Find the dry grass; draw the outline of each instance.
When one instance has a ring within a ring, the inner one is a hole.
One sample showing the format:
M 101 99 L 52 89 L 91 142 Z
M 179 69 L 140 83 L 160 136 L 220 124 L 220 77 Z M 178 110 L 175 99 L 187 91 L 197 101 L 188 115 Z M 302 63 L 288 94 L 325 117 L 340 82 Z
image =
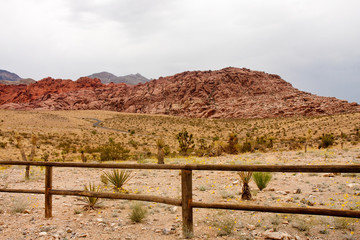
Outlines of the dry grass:
M 0 159 L 20 160 L 21 156 L 16 146 L 15 134 L 20 134 L 24 139 L 24 148 L 29 152 L 31 134 L 36 134 L 39 140 L 35 161 L 42 161 L 40 157 L 49 154 L 49 161 L 80 161 L 80 153 L 83 149 L 88 160 L 99 160 L 99 154 L 96 148 L 105 143 L 111 138 L 128 148 L 133 159 L 140 160 L 153 156 L 157 153 L 156 141 L 161 138 L 169 145 L 170 153 L 177 153 L 179 148 L 176 135 L 181 129 L 186 129 L 189 133 L 193 134 L 196 147 L 213 145 L 217 143 L 225 143 L 230 133 L 236 133 L 240 144 L 247 142 L 251 143 L 253 151 L 284 151 L 304 148 L 306 140 L 310 152 L 312 148 L 317 148 L 320 142 L 319 137 L 327 133 L 333 133 L 335 140 L 333 148 L 340 148 L 341 144 L 345 148 L 351 147 L 358 144 L 360 140 L 360 136 L 356 135 L 356 129 L 360 128 L 360 113 L 318 117 L 294 117 L 290 118 L 237 120 L 229 119 L 225 120 L 215 119 L 192 119 L 181 117 L 154 115 L 129 114 L 103 111 L 20 111 L 0 110 L 0 142 L 6 143 L 5 147 L 0 149 Z M 93 117 L 102 120 L 101 126 L 116 130 L 110 130 L 92 127 L 94 122 Z M 311 130 L 311 137 L 306 135 Z

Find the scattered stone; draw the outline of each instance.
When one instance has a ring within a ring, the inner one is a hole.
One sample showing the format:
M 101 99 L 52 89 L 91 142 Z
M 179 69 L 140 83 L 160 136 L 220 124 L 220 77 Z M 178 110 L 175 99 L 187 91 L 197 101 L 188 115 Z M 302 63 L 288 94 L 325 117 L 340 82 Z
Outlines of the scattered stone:
M 22 212 L 25 214 L 30 214 L 32 212 L 30 210 L 26 209 Z
M 302 190 L 299 188 L 295 190 L 294 193 L 295 194 L 301 194 Z
M 170 212 L 173 214 L 175 214 L 178 208 L 175 206 L 171 208 L 170 207 Z
M 79 234 L 78 237 L 81 238 L 86 238 L 87 236 L 87 234 L 85 233 L 81 233 L 83 234 Z
M 47 232 L 51 231 L 52 228 L 49 226 L 45 226 L 41 228 L 40 231 L 43 232 Z
M 288 193 L 285 191 L 276 191 L 277 194 L 287 195 Z
M 235 185 L 239 184 L 239 180 L 237 180 L 231 183 L 234 185 Z
M 166 228 L 165 227 L 162 231 L 163 234 L 165 235 L 169 235 L 171 231 L 170 229 Z
M 353 188 L 354 187 L 359 186 L 359 184 L 355 183 L 349 183 L 351 184 L 347 184 L 347 187 Z
M 291 235 L 287 234 L 289 233 L 283 232 L 274 232 L 274 230 L 272 229 L 270 229 L 266 231 L 261 235 L 264 237 L 268 239 L 281 240 L 288 240 L 292 239 Z
M 328 174 L 324 174 L 323 177 L 334 177 L 336 176 L 332 173 L 326 173 Z
M 246 228 L 249 230 L 255 230 L 256 229 L 255 225 L 247 224 Z
M 155 229 L 155 231 L 153 232 L 157 233 L 161 233 L 163 231 L 160 229 Z
M 39 236 L 46 236 L 47 234 L 47 232 L 41 232 L 40 231 Z
M 73 230 L 70 228 L 68 227 L 65 229 L 67 233 L 72 233 Z

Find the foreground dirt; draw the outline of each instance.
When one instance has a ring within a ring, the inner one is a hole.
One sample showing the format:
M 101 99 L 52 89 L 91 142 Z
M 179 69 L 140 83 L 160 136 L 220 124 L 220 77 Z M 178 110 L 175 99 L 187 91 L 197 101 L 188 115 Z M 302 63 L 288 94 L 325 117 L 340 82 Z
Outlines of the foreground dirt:
M 148 213 L 141 223 L 132 223 L 129 217 L 134 202 L 123 200 L 101 200 L 101 207 L 88 211 L 79 197 L 53 196 L 53 219 L 44 219 L 44 199 L 43 195 L 0 193 L 0 239 L 7 239 L 182 239 L 181 218 L 181 208 L 168 205 L 152 203 L 142 203 Z M 240 195 L 241 186 L 237 172 L 194 171 L 193 180 L 194 201 L 209 202 L 222 202 L 271 206 L 294 206 L 360 210 L 360 174 L 343 174 L 339 175 L 327 174 L 275 173 L 267 188 L 260 192 L 254 182 L 250 183 L 254 200 L 241 202 Z M 194 239 L 265 239 L 271 231 L 281 234 L 282 239 L 359 239 L 360 233 L 359 219 L 336 218 L 323 216 L 313 216 L 221 210 L 194 209 Z M 324 150 L 311 150 L 307 153 L 298 151 L 289 152 L 257 153 L 225 156 L 214 158 L 179 158 L 165 159 L 166 163 L 188 163 L 259 164 L 360 164 L 360 149 L 354 148 L 343 150 L 336 149 Z M 128 192 L 176 198 L 180 199 L 181 191 L 179 170 L 132 170 L 133 177 L 125 187 Z M 100 177 L 104 171 L 94 169 L 54 168 L 53 189 L 66 189 L 83 190 L 84 186 L 90 182 L 100 185 L 103 191 L 113 191 L 111 187 L 101 183 Z M 35 166 L 31 170 L 31 180 L 24 181 L 24 167 L 17 166 L 9 167 L 0 166 L 0 188 L 44 189 L 44 169 Z M 143 163 L 154 163 L 155 159 L 145 159 Z

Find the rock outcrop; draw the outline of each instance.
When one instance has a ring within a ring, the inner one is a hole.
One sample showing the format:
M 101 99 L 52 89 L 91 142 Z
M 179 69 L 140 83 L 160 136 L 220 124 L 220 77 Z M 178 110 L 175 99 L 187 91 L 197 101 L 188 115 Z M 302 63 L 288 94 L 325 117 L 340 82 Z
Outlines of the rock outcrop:
M 13 109 L 37 109 L 60 110 L 99 109 L 135 113 L 164 114 L 205 118 L 256 118 L 294 116 L 306 116 L 327 115 L 352 112 L 360 112 L 360 106 L 356 103 L 352 103 L 334 98 L 316 96 L 296 89 L 277 75 L 241 68 L 227 68 L 217 71 L 195 71 L 179 73 L 173 76 L 163 77 L 143 84 L 133 85 L 111 83 L 106 85 L 99 80 L 85 77 L 76 81 L 47 78 L 29 85 L 10 86 L 0 85 L 0 108 Z

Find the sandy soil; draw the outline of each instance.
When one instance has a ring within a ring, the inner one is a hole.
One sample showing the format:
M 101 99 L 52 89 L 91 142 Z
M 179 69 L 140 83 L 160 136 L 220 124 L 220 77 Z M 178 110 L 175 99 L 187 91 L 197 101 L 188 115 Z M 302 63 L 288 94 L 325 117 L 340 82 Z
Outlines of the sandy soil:
M 128 217 L 134 203 L 126 200 L 102 200 L 101 207 L 94 210 L 86 210 L 81 198 L 68 196 L 53 196 L 53 219 L 44 219 L 44 199 L 43 195 L 0 193 L 0 239 L 76 239 L 80 238 L 95 239 L 183 239 L 181 227 L 181 208 L 155 203 L 142 203 L 149 211 L 143 222 L 135 224 Z M 285 232 L 296 239 L 360 239 L 360 224 L 358 219 L 337 218 L 322 216 L 312 216 L 236 211 L 194 209 L 195 234 L 194 239 L 264 239 L 264 232 L 269 229 L 279 232 Z M 254 199 L 246 203 L 273 206 L 288 206 L 317 207 L 360 210 L 360 175 L 354 174 L 345 174 L 329 177 L 325 174 L 275 173 L 267 188 L 260 192 L 253 181 L 251 185 Z M 296 152 L 257 153 L 238 155 L 232 155 L 215 158 L 182 158 L 166 159 L 166 163 L 201 163 L 250 164 L 352 164 L 360 162 L 360 149 L 341 150 L 333 149 L 331 150 L 313 150 L 306 153 Z M 238 175 L 234 172 L 194 171 L 193 182 L 194 201 L 213 202 L 245 203 L 240 197 L 241 186 Z M 129 192 L 176 198 L 180 198 L 181 191 L 179 171 L 169 170 L 132 170 L 133 177 L 125 187 Z M 90 182 L 102 185 L 103 191 L 112 191 L 111 186 L 104 186 L 99 179 L 103 171 L 98 169 L 54 168 L 54 189 L 71 189 L 82 190 L 84 185 Z M 0 173 L 1 180 L 0 187 L 14 188 L 43 189 L 44 183 L 44 168 L 32 167 L 30 181 L 24 181 L 24 167 L 14 166 L 9 168 L 2 167 Z M 230 234 L 226 234 L 227 228 L 231 228 Z M 153 158 L 145 162 L 156 162 Z M 297 189 L 301 189 L 301 193 L 295 193 Z

